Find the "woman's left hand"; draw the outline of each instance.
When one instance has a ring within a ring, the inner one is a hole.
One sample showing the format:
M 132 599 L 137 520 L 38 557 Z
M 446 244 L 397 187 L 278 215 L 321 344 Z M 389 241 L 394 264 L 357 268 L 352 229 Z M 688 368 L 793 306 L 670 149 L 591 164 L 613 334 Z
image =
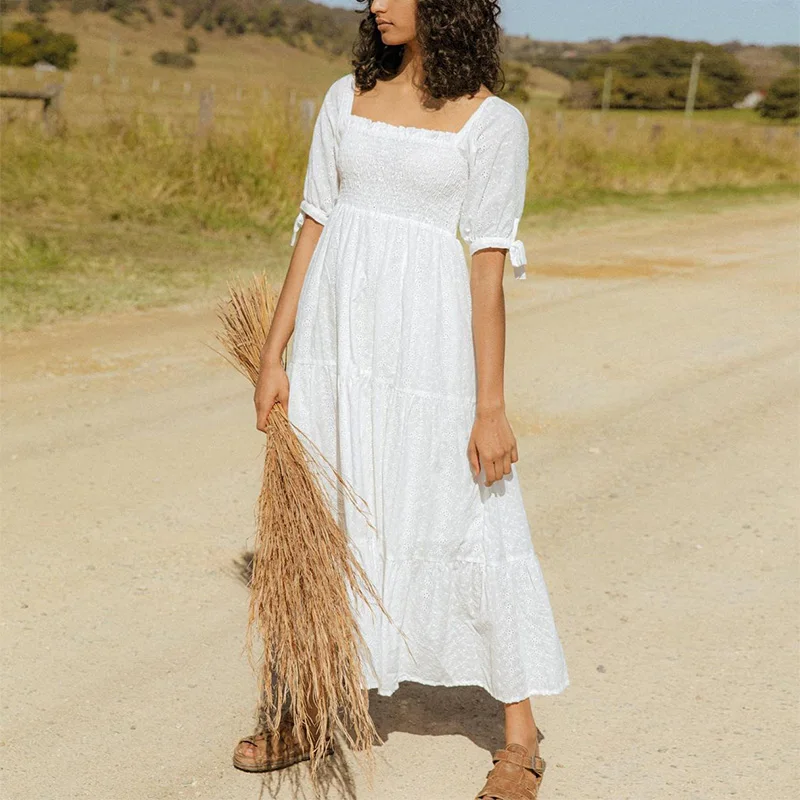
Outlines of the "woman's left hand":
M 504 410 L 478 411 L 472 430 L 468 447 L 468 457 L 473 474 L 477 479 L 482 467 L 485 474 L 487 487 L 511 472 L 511 464 L 518 460 L 518 454 L 516 440 Z

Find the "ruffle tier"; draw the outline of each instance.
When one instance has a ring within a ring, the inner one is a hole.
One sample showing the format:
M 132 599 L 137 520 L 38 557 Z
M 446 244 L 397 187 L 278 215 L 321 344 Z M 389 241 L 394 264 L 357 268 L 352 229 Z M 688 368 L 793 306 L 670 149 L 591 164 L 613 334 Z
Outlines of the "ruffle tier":
M 553 620 L 547 589 L 533 547 L 516 471 L 489 487 L 473 478 L 466 454 L 475 408 L 470 398 L 404 388 L 351 365 L 290 359 L 287 369 L 290 381 L 289 416 L 365 500 L 374 531 L 357 510 L 332 493 L 330 500 L 348 531 L 351 543 L 397 627 L 359 601 L 354 606 L 367 647 L 364 663 L 366 684 L 383 695 L 391 695 L 403 681 L 446 686 L 479 685 L 501 702 L 516 702 L 530 696 L 560 693 L 568 684 L 565 660 Z

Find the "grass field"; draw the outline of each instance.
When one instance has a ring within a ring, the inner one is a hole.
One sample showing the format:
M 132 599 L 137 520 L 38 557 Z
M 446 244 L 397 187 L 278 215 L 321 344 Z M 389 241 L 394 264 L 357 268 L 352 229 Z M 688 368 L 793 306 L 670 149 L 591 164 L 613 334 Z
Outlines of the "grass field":
M 301 194 L 312 116 L 327 85 L 348 70 L 346 62 L 296 50 L 260 36 L 228 37 L 222 32 L 193 31 L 200 41 L 197 69 L 185 74 L 152 64 L 148 56 L 156 49 L 178 49 L 186 36 L 178 21 L 166 19 L 132 30 L 103 15 L 51 13 L 51 27 L 74 32 L 79 37 L 81 60 L 66 87 L 63 128 L 56 137 L 43 133 L 34 107 L 3 103 L 2 202 L 3 222 L 0 238 L 3 328 L 23 327 L 63 316 L 192 300 L 218 291 L 229 274 L 265 268 L 278 278 L 288 262 L 289 231 Z M 640 213 L 695 203 L 706 207 L 793 192 L 800 181 L 797 136 L 793 127 L 747 125 L 721 114 L 700 114 L 690 129 L 674 114 L 562 112 L 547 106 L 544 93 L 524 110 L 531 130 L 531 165 L 528 190 L 529 227 L 578 221 L 591 208 L 600 213 Z M 214 86 L 214 127 L 207 136 L 197 135 L 199 90 Z M 29 87 L 47 82 L 30 70 L 2 71 L 3 83 Z M 108 75 L 109 41 L 117 41 L 113 75 Z
M 33 69 L 0 68 L 0 81 L 4 87 L 33 89 L 52 82 L 64 85 L 65 93 L 64 113 L 68 124 L 89 126 L 104 122 L 111 116 L 141 109 L 153 114 L 185 120 L 196 117 L 200 91 L 214 87 L 215 115 L 235 119 L 248 114 L 252 107 L 264 105 L 264 91 L 269 100 L 284 101 L 293 92 L 300 101 L 304 97 L 315 97 L 349 68 L 345 59 L 332 59 L 321 53 L 303 52 L 278 40 L 256 35 L 230 37 L 221 28 L 209 33 L 198 26 L 186 32 L 178 18 L 158 17 L 154 24 L 122 25 L 108 14 L 90 13 L 73 14 L 61 8 L 47 13 L 48 24 L 53 30 L 75 34 L 79 44 L 77 64 L 67 73 L 38 73 Z M 198 66 L 187 70 L 153 64 L 150 55 L 159 50 L 183 51 L 189 33 L 197 39 L 200 50 L 194 57 Z M 13 116 L 35 119 L 39 111 L 30 102 L 2 101 L 3 119 Z M 4 16 L 4 24 L 9 26 L 25 15 L 9 14 Z

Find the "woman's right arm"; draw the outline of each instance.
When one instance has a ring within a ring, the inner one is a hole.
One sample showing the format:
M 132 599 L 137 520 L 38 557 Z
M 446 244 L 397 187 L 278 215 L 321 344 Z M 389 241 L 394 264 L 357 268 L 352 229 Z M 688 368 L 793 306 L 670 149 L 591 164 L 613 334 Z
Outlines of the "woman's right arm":
M 281 357 L 293 332 L 300 294 L 307 270 L 324 226 L 310 216 L 306 216 L 298 238 L 275 310 L 267 337 L 261 351 L 260 370 L 254 396 L 257 429 L 266 433 L 268 415 L 275 402 L 280 402 L 284 409 L 288 412 L 289 392 L 289 381 L 281 361 Z
M 336 81 L 327 92 L 315 122 L 304 184 L 303 198 L 292 238 L 294 250 L 265 343 L 262 349 L 260 372 L 255 391 L 256 425 L 259 430 L 266 431 L 267 417 L 276 401 L 288 412 L 289 392 L 289 381 L 281 362 L 281 355 L 286 347 L 294 329 L 299 300 L 306 273 L 325 224 L 335 204 L 339 189 L 336 156 L 339 134 L 339 118 L 346 106 L 351 76 L 347 75 Z

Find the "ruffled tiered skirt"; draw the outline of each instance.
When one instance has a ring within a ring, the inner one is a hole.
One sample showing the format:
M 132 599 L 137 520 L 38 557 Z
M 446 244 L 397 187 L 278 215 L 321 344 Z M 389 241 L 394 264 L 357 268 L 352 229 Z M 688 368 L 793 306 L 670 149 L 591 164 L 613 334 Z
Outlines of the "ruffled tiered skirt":
M 471 474 L 466 451 L 475 417 L 475 373 L 468 266 L 456 235 L 434 224 L 385 214 L 340 200 L 327 220 L 302 286 L 287 373 L 290 381 L 289 416 L 365 501 L 373 530 L 358 511 L 331 490 L 332 509 L 345 524 L 356 553 L 405 639 L 381 614 L 358 601 L 355 608 L 367 646 L 364 663 L 366 685 L 387 696 L 403 681 L 445 686 L 478 685 L 502 702 L 515 702 L 533 695 L 559 693 L 569 681 L 545 583 L 532 543 L 515 464 L 510 474 L 488 488 Z

